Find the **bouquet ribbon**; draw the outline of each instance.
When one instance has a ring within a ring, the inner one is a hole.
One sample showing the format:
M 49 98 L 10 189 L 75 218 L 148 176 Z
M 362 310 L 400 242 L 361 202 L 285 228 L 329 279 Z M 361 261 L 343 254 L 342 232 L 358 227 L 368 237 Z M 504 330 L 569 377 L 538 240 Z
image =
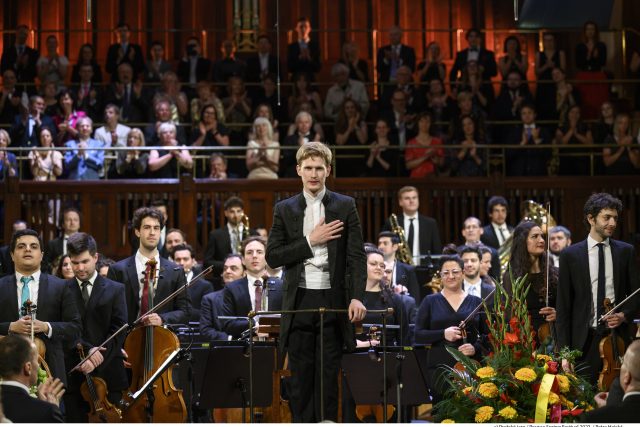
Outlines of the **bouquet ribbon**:
M 549 396 L 555 379 L 555 375 L 546 373 L 543 377 L 541 381 L 536 403 L 535 419 L 535 423 L 545 423 L 546 419 Z

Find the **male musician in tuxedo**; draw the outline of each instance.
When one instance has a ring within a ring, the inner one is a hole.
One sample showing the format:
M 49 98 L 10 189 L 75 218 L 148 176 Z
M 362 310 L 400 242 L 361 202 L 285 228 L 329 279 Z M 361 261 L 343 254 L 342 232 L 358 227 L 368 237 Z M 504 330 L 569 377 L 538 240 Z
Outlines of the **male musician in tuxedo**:
M 59 407 L 60 399 L 64 393 L 63 383 L 58 379 L 48 379 L 38 389 L 38 397 L 32 397 L 29 393 L 29 388 L 37 384 L 39 363 L 38 358 L 38 351 L 35 345 L 22 335 L 10 335 L 0 341 L 0 376 L 3 380 L 0 387 L 1 401 L 5 416 L 12 423 L 61 423 L 65 422 Z
M 568 347 L 582 351 L 582 357 L 577 362 L 586 365 L 585 370 L 591 383 L 596 383 L 601 366 L 601 362 L 598 349 L 600 341 L 608 332 L 607 328 L 613 328 L 619 336 L 627 339 L 628 327 L 638 306 L 638 297 L 632 298 L 603 321 L 599 320 L 605 313 L 603 302 L 606 297 L 615 304 L 620 303 L 639 287 L 639 275 L 633 246 L 612 238 L 622 211 L 622 202 L 608 193 L 595 193 L 590 196 L 583 209 L 585 219 L 591 228 L 586 239 L 567 248 L 560 253 L 559 282 L 556 304 L 558 348 Z M 568 368 L 568 364 L 564 360 L 562 365 Z
M 244 203 L 242 199 L 236 196 L 232 196 L 224 202 L 224 214 L 227 221 L 225 226 L 215 229 L 210 233 L 204 257 L 204 267 L 213 266 L 213 272 L 215 277 L 219 277 L 222 272 L 223 261 L 228 254 L 233 253 L 239 253 L 240 245 L 244 237 L 255 234 L 255 233 L 245 229 L 243 222 L 244 212 Z
M 130 42 L 130 26 L 126 23 L 119 23 L 115 29 L 118 41 L 110 46 L 107 53 L 106 70 L 111 76 L 111 81 L 116 82 L 116 72 L 121 64 L 126 63 L 130 65 L 133 73 L 133 80 L 136 80 L 139 75 L 144 72 L 145 65 L 142 50 L 139 45 Z
M 99 347 L 103 342 L 127 322 L 127 310 L 124 285 L 113 281 L 98 274 L 96 266 L 98 260 L 97 245 L 93 237 L 83 232 L 78 232 L 68 238 L 67 250 L 75 277 L 65 282 L 75 297 L 75 305 L 82 318 L 82 331 L 80 337 L 68 343 L 65 356 L 66 368 L 68 372 L 80 362 L 77 346 L 82 345 L 84 354 L 90 358 L 70 375 L 65 400 L 66 416 L 67 422 L 88 422 L 87 415 L 91 409 L 80 393 L 80 388 L 87 374 L 101 378 L 106 382 L 108 390 L 108 400 L 114 403 L 119 403 L 122 397 L 122 391 L 128 387 L 128 379 L 124 367 L 121 350 L 125 337 L 123 332 L 104 347 Z
M 402 40 L 403 32 L 401 28 L 397 26 L 392 26 L 389 31 L 390 44 L 379 48 L 377 54 L 377 67 L 381 82 L 386 83 L 395 82 L 397 72 L 401 66 L 407 66 L 411 73 L 415 71 L 416 59 L 415 50 L 410 46 L 402 44 Z
M 481 239 L 485 229 L 482 227 L 480 219 L 476 217 L 469 217 L 465 219 L 461 233 L 465 240 L 463 245 L 458 246 L 458 251 L 460 251 L 463 246 L 476 246 L 483 245 Z M 498 251 L 494 248 L 487 246 L 491 253 L 491 268 L 489 272 L 489 275 L 494 278 L 498 278 L 501 276 L 500 271 L 500 261 Z
M 200 315 L 201 301 L 205 295 L 211 293 L 214 289 L 212 283 L 207 280 L 200 278 L 189 286 L 188 292 L 191 303 L 191 308 L 189 316 L 189 322 L 199 321 Z M 193 270 L 196 264 L 195 253 L 191 245 L 183 243 L 172 248 L 172 258 L 175 263 L 182 266 L 187 283 L 191 282 L 197 274 Z
M 38 307 L 33 325 L 36 336 L 42 339 L 46 346 L 45 360 L 54 376 L 67 384 L 65 367 L 63 342 L 77 339 L 81 330 L 81 319 L 74 301 L 75 297 L 64 281 L 41 271 L 41 265 L 43 257 L 42 242 L 37 232 L 30 229 L 15 232 L 11 240 L 11 254 L 15 267 L 15 274 L 0 279 L 0 335 L 15 334 L 31 335 L 31 316 L 21 316 L 21 309 L 28 299 Z
M 459 81 L 469 61 L 476 61 L 480 67 L 484 81 L 490 81 L 491 78 L 497 75 L 497 67 L 494 52 L 486 49 L 481 46 L 481 34 L 478 29 L 472 28 L 467 31 L 466 38 L 469 47 L 457 53 L 454 63 L 450 72 L 449 79 L 453 89 L 455 88 L 456 82 Z
M 292 75 L 306 73 L 313 82 L 315 74 L 319 72 L 321 68 L 321 61 L 320 50 L 318 42 L 310 38 L 311 28 L 310 18 L 302 17 L 298 19 L 296 26 L 297 40 L 287 46 L 287 61 L 289 73 Z
M 399 205 L 402 209 L 402 213 L 397 216 L 399 226 L 403 228 L 407 243 L 412 255 L 414 265 L 421 265 L 422 255 L 435 254 L 439 254 L 442 250 L 442 246 L 436 221 L 432 218 L 421 214 L 418 211 L 420 202 L 417 188 L 412 186 L 404 186 L 398 192 Z M 391 230 L 390 222 L 387 221 L 384 228 L 386 230 Z
M 261 236 L 250 236 L 242 242 L 242 251 L 243 263 L 247 276 L 226 285 L 223 292 L 222 316 L 247 316 L 250 311 L 271 310 L 279 310 L 282 306 L 282 280 L 275 278 L 262 279 L 268 276 L 266 268 L 267 263 L 265 259 L 266 243 Z M 246 320 L 229 320 L 221 322 L 224 331 L 228 334 L 237 338 L 241 336 L 243 332 L 249 328 Z
M 281 326 L 281 349 L 288 352 L 291 372 L 290 406 L 294 422 L 319 422 L 323 412 L 325 420 L 337 421 L 337 380 L 343 347 L 352 352 L 356 345 L 354 328 L 349 322 L 361 321 L 367 312 L 362 302 L 366 281 L 366 264 L 361 227 L 354 199 L 328 190 L 324 184 L 331 171 L 332 154 L 327 146 L 319 142 L 309 142 L 302 145 L 297 152 L 297 171 L 302 180 L 303 192 L 277 203 L 267 247 L 267 263 L 274 268 L 285 266 L 283 310 L 317 309 L 323 307 L 335 309 L 346 309 L 347 313 L 327 313 L 324 317 L 324 372 L 320 372 L 320 317 L 318 313 L 283 315 Z M 319 375 L 323 375 L 324 390 L 320 389 Z M 324 397 L 324 408 L 320 407 L 321 392 Z
M 484 300 L 495 288 L 494 286 L 484 282 L 480 275 L 480 268 L 482 256 L 481 249 L 477 246 L 464 246 L 459 249 L 459 255 L 464 264 L 464 270 L 463 289 L 466 295 L 476 296 Z M 493 307 L 493 300 L 489 300 L 486 304 L 490 307 Z
M 560 253 L 566 248 L 571 245 L 571 232 L 565 227 L 561 225 L 558 225 L 550 229 L 549 236 L 549 244 L 551 253 L 551 257 L 554 263 L 554 266 L 559 267 L 559 261 Z
M 488 201 L 487 208 L 487 212 L 490 219 L 490 223 L 484 227 L 480 240 L 486 245 L 495 249 L 499 249 L 513 232 L 513 227 L 508 225 L 506 222 L 509 207 L 506 199 L 501 196 L 492 196 Z
M 53 271 L 53 264 L 59 256 L 67 253 L 67 246 L 68 238 L 73 234 L 79 231 L 81 224 L 81 216 L 80 211 L 76 208 L 71 206 L 63 210 L 61 223 L 62 235 L 53 239 L 48 242 L 44 258 L 45 260 L 43 267 L 48 271 Z
M 223 331 L 221 323 L 217 318 L 222 312 L 222 307 L 224 303 L 224 288 L 208 294 L 204 296 L 201 303 L 200 322 L 200 332 L 202 336 L 211 341 L 218 340 L 228 340 L 228 334 Z M 245 277 L 245 269 L 242 256 L 238 254 L 229 254 L 224 261 L 222 279 L 224 286 Z
M 136 319 L 143 315 L 142 324 L 160 326 L 164 324 L 185 324 L 188 320 L 190 306 L 189 295 L 185 292 L 179 293 L 172 301 L 156 312 L 145 315 L 154 306 L 148 302 L 150 292 L 154 304 L 159 303 L 179 288 L 184 286 L 186 279 L 181 267 L 159 255 L 158 244 L 161 229 L 164 227 L 164 216 L 157 208 L 143 207 L 136 210 L 133 217 L 133 227 L 140 242 L 138 251 L 133 255 L 110 266 L 107 278 L 124 284 L 129 325 L 133 325 Z M 145 283 L 145 272 L 148 268 L 156 268 L 156 284 Z M 153 267 L 151 261 L 155 261 L 155 267 Z
M 385 265 L 391 267 L 391 274 L 389 278 L 391 284 L 403 287 L 407 289 L 400 292 L 407 292 L 415 299 L 415 303 L 419 305 L 420 301 L 420 291 L 414 267 L 397 259 L 397 253 L 400 241 L 399 237 L 393 231 L 383 231 L 378 234 L 378 248 L 383 254 Z

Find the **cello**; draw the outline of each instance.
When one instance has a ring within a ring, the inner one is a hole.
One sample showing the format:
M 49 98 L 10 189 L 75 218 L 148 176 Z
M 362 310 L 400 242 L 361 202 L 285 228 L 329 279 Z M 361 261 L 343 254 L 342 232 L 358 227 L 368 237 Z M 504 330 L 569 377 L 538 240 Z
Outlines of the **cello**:
M 108 390 L 105 381 L 98 377 L 94 377 L 90 374 L 85 374 L 85 382 L 81 385 L 80 390 L 82 397 L 90 404 L 90 411 L 88 415 L 88 423 L 120 423 L 122 419 L 121 411 L 107 399 Z M 76 347 L 81 359 L 85 358 L 84 352 L 82 344 L 78 343 Z
M 129 392 L 123 401 L 126 407 L 123 414 L 123 421 L 128 423 L 147 422 L 159 422 L 182 423 L 186 421 L 187 413 L 182 391 L 176 388 L 173 382 L 172 367 L 167 368 L 146 390 L 145 394 L 136 400 L 132 401 L 133 394 L 141 389 L 170 356 L 181 348 L 178 337 L 170 330 L 161 326 L 154 326 L 136 325 L 125 339 L 124 348 L 129 357 L 128 359 L 132 366 L 132 376 Z M 148 262 L 144 275 L 143 286 L 149 289 L 148 295 L 149 309 L 153 308 L 153 291 L 157 286 L 157 262 L 153 258 Z
M 625 345 L 624 341 L 616 332 L 614 328 L 611 328 L 609 335 L 601 339 L 599 345 L 599 352 L 602 362 L 602 368 L 598 378 L 598 388 L 602 391 L 608 391 L 614 379 L 619 377 L 625 349 Z M 609 298 L 605 298 L 603 303 L 605 311 L 609 312 L 613 311 L 612 304 Z

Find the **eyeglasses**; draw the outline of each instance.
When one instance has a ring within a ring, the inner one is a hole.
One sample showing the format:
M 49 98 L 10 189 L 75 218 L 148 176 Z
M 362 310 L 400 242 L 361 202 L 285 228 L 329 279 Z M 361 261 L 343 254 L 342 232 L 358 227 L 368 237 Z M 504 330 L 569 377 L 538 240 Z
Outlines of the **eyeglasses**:
M 455 269 L 457 270 L 452 270 L 450 271 L 446 270 L 441 272 L 440 275 L 442 277 L 453 276 L 457 276 L 461 274 L 462 272 L 461 270 Z

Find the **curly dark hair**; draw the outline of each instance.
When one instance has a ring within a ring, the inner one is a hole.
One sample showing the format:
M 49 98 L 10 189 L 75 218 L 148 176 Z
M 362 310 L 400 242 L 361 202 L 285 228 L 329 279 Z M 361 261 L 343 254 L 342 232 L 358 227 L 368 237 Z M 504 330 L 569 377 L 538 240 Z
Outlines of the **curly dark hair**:
M 133 228 L 139 230 L 142 224 L 143 219 L 149 217 L 156 219 L 159 223 L 161 228 L 165 227 L 164 226 L 164 215 L 157 209 L 153 207 L 141 207 L 134 212 L 133 221 L 132 219 Z
M 623 206 L 621 200 L 607 193 L 593 193 L 586 202 L 583 210 L 585 223 L 589 226 L 587 219 L 590 216 L 595 219 L 600 212 L 604 209 L 611 209 L 616 211 L 619 216 L 622 212 Z

